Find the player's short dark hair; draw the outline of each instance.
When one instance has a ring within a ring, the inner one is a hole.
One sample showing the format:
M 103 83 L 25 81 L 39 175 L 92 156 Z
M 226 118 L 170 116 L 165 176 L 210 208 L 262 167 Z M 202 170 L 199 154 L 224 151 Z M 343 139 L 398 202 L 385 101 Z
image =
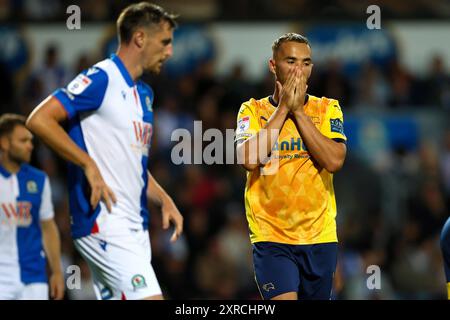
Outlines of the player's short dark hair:
M 2 137 L 11 133 L 12 133 L 16 126 L 25 126 L 26 121 L 26 117 L 25 117 L 21 115 L 9 113 L 7 113 L 0 116 L 0 137 Z
M 119 43 L 129 43 L 135 30 L 140 27 L 156 25 L 163 21 L 168 22 L 172 28 L 176 28 L 177 24 L 176 19 L 178 15 L 170 14 L 158 5 L 147 2 L 142 2 L 130 5 L 121 12 L 117 20 L 117 27 Z
M 307 44 L 309 47 L 310 45 L 309 40 L 304 36 L 297 33 L 286 33 L 275 40 L 272 46 L 273 55 L 274 54 L 275 54 L 283 43 L 292 41 L 295 42 Z

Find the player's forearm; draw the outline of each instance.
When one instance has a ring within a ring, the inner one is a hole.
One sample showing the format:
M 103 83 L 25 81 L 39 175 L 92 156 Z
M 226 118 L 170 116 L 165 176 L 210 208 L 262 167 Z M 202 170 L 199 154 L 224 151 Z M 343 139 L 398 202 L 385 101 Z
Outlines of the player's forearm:
M 76 145 L 60 124 L 57 116 L 54 116 L 53 111 L 50 110 L 57 108 L 55 98 L 48 98 L 32 112 L 28 118 L 26 124 L 27 128 L 40 138 L 59 155 L 65 159 L 83 168 L 85 168 L 92 160 L 89 155 Z
M 148 176 L 147 196 L 150 201 L 156 205 L 162 207 L 165 203 L 172 202 L 171 198 L 166 192 L 159 184 L 150 173 L 151 172 L 147 172 Z
M 289 111 L 284 106 L 279 106 L 269 119 L 264 127 L 258 133 L 237 146 L 237 151 L 238 163 L 241 163 L 245 169 L 251 171 L 260 166 L 264 160 L 268 158 L 283 126 Z
M 317 162 L 323 168 L 332 173 L 336 172 L 342 168 L 345 159 L 346 151 L 345 145 L 342 144 L 326 137 L 317 129 L 309 117 L 303 112 L 295 112 L 294 117 L 301 136 L 310 154 Z
M 41 221 L 42 235 L 44 248 L 50 268 L 53 274 L 62 273 L 60 251 L 61 253 L 60 239 L 57 227 L 53 219 L 46 221 Z

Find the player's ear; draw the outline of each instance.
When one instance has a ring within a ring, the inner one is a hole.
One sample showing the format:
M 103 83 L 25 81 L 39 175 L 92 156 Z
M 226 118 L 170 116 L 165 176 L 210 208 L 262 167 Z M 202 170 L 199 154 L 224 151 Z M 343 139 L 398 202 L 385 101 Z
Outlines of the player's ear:
M 4 136 L 0 137 L 0 152 L 3 151 L 8 150 L 9 148 L 9 139 L 6 135 L 2 135 Z
M 144 46 L 145 38 L 145 34 L 143 30 L 142 29 L 138 29 L 133 35 L 133 41 L 136 46 L 140 49 L 142 49 Z
M 309 79 L 312 73 L 312 70 L 314 65 L 315 64 L 311 63 L 309 71 L 308 78 Z
M 270 59 L 269 62 L 269 69 L 271 73 L 275 75 L 276 73 L 276 68 L 275 61 L 274 59 Z

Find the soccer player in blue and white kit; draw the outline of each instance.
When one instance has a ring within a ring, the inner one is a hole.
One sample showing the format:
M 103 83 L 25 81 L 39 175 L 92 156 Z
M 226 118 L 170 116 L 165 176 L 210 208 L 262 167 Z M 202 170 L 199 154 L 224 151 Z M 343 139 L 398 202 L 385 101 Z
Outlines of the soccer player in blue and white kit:
M 72 224 L 72 235 L 77 249 L 88 263 L 93 276 L 94 288 L 98 299 L 163 299 L 162 293 L 151 263 L 151 252 L 148 230 L 147 197 L 161 206 L 164 228 L 168 228 L 170 220 L 176 225 L 171 240 L 175 241 L 182 232 L 183 219 L 172 200 L 146 169 L 153 127 L 153 90 L 138 78 L 146 71 L 159 73 L 162 65 L 172 54 L 173 31 L 176 26 L 175 17 L 160 7 L 146 2 L 129 5 L 122 11 L 117 21 L 119 44 L 117 54 L 96 64 L 78 76 L 65 88 L 58 89 L 32 112 L 27 122 L 28 127 L 61 156 L 69 161 L 69 195 Z M 67 121 L 67 133 L 60 124 Z
M 55 299 L 62 299 L 64 295 L 64 279 L 61 267 L 59 234 L 54 219 L 54 212 L 51 200 L 51 192 L 49 180 L 45 173 L 29 165 L 33 148 L 32 135 L 25 125 L 25 117 L 13 114 L 5 114 L 0 117 L 0 300 L 47 300 L 49 296 L 49 282 L 51 296 Z M 51 270 L 50 281 L 47 276 L 46 265 L 47 259 Z

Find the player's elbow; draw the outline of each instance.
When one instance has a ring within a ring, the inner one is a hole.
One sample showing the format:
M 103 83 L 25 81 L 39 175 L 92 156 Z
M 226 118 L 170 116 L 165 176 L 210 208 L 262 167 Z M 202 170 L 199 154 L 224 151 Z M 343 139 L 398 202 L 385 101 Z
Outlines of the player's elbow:
M 342 169 L 344 163 L 344 159 L 343 158 L 341 159 L 332 159 L 325 164 L 325 169 L 329 172 L 331 173 L 335 173 Z
M 252 171 L 259 167 L 257 163 L 254 161 L 250 161 L 248 158 L 244 156 L 240 157 L 238 155 L 237 159 L 237 163 L 241 165 L 244 169 L 248 171 Z
M 252 171 L 258 168 L 258 164 L 257 159 L 253 159 L 253 161 L 252 162 L 252 158 L 247 150 L 246 146 L 246 142 L 237 145 L 236 150 L 237 163 L 242 166 L 242 167 L 248 171 Z
M 248 171 L 252 171 L 259 167 L 257 164 L 243 163 L 242 162 L 241 166 Z
M 25 125 L 27 129 L 34 133 L 36 132 L 36 129 L 39 123 L 39 115 L 36 114 L 36 112 L 34 112 L 30 114 L 26 120 L 26 121 Z

